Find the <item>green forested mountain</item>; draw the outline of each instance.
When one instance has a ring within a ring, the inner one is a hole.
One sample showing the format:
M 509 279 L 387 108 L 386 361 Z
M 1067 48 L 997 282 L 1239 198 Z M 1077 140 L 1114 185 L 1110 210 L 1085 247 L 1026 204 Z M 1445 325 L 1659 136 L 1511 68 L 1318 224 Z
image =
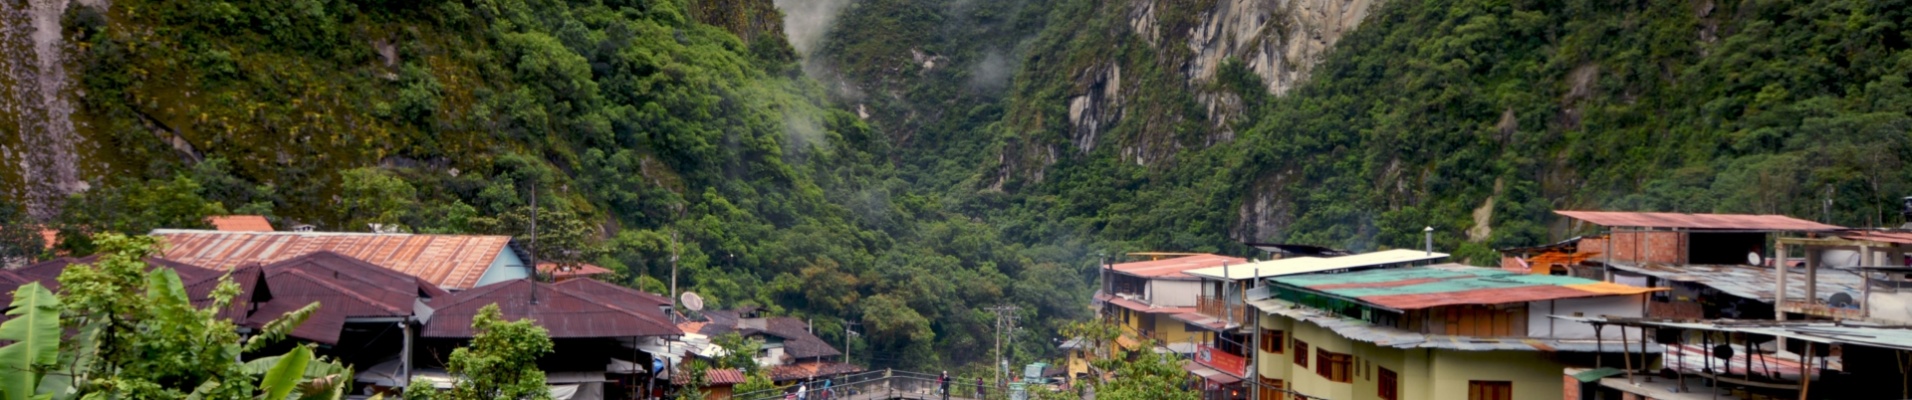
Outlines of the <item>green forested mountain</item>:
M 847 0 L 784 14 L 766 0 L 435 0 L 165 1 L 121 0 L 104 10 L 75 4 L 62 17 L 78 135 L 90 144 L 73 152 L 92 183 L 50 221 L 71 232 L 189 226 L 210 212 L 262 213 L 325 230 L 366 230 L 370 223 L 415 232 L 526 233 L 535 196 L 545 254 L 610 266 L 628 283 L 661 292 L 674 258 L 685 286 L 724 306 L 754 304 L 815 320 L 820 335 L 838 344 L 845 319 L 862 323 L 856 358 L 884 367 L 986 361 L 993 319 L 983 308 L 1004 302 L 1024 306 L 1018 358 L 1042 357 L 1062 321 L 1084 317 L 1098 254 L 1140 250 L 1249 252 L 1238 241 L 1289 241 L 1363 249 L 1415 245 L 1421 226 L 1436 226 L 1438 246 L 1481 260 L 1495 247 L 1539 243 L 1570 232 L 1547 212 L 1559 208 L 1785 213 L 1854 226 L 1897 225 L 1892 199 L 1912 193 L 1904 162 L 1912 139 L 1911 16 L 1902 2 L 1313 1 L 1159 0 Z M 829 27 L 802 55 L 781 32 L 793 21 Z M 62 245 L 85 252 L 84 239 Z

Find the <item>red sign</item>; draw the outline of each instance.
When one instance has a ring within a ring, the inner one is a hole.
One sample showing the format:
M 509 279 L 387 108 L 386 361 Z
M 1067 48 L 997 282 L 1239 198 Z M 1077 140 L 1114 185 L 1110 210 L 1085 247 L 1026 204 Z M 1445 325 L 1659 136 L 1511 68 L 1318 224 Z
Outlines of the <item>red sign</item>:
M 1210 367 L 1240 377 L 1248 377 L 1245 359 L 1243 356 L 1233 354 L 1202 344 L 1197 347 L 1195 358 L 1198 364 Z

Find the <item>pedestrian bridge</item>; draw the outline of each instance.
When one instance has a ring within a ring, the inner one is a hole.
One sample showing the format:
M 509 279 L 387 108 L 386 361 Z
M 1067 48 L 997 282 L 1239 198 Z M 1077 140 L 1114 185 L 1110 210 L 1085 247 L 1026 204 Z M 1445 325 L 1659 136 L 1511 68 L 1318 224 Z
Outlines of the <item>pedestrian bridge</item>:
M 810 383 L 811 387 L 806 392 L 806 400 L 940 400 L 945 399 L 937 389 L 937 375 L 910 371 L 890 370 L 878 370 L 831 378 L 832 387 L 825 389 L 816 388 L 822 381 Z M 950 393 L 947 400 L 980 400 L 991 399 L 1006 400 L 1010 399 L 1008 388 L 986 385 L 979 390 L 972 377 L 967 383 L 958 379 L 950 384 Z M 795 399 L 796 385 L 781 388 L 732 394 L 732 400 L 772 400 Z

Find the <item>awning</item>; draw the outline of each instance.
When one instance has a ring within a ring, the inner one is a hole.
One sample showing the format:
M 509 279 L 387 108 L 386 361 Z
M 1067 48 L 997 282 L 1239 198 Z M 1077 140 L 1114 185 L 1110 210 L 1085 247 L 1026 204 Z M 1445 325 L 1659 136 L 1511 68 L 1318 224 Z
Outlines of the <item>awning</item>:
M 1220 319 L 1197 313 L 1179 313 L 1171 316 L 1175 319 L 1205 330 L 1214 331 L 1223 331 L 1230 327 L 1235 325 L 1230 324 Z
M 1240 382 L 1242 379 L 1212 368 L 1195 363 L 1193 360 L 1184 361 L 1183 369 L 1195 375 L 1199 376 L 1213 384 L 1220 385 L 1226 385 Z

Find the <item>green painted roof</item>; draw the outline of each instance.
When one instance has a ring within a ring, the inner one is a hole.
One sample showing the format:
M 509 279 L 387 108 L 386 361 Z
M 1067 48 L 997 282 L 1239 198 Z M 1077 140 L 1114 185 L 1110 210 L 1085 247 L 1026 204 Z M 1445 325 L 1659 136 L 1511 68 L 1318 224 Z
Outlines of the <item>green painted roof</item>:
M 1561 286 L 1596 283 L 1597 281 L 1574 277 L 1524 274 L 1499 269 L 1454 265 L 1403 268 L 1336 274 L 1319 274 L 1274 278 L 1274 282 L 1318 290 L 1337 295 L 1358 298 L 1372 296 L 1439 293 L 1549 285 Z M 1383 285 L 1388 283 L 1430 279 L 1434 281 L 1396 286 L 1333 288 L 1319 289 L 1323 286 L 1356 284 L 1369 285 Z

